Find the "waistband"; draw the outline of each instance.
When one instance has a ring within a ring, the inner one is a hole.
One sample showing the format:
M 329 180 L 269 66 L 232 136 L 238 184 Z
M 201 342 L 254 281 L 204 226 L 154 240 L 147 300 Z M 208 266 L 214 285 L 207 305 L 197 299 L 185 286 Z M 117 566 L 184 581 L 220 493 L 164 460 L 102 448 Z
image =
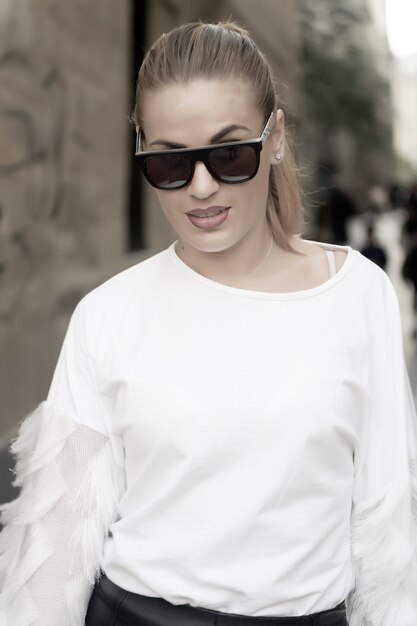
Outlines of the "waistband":
M 123 622 L 129 624 L 146 624 L 158 626 L 348 626 L 344 601 L 332 609 L 305 616 L 291 617 L 249 616 L 222 612 L 200 607 L 195 607 L 188 604 L 175 605 L 162 598 L 145 596 L 131 592 L 127 592 L 114 583 L 103 573 L 97 585 L 97 591 L 110 605 L 115 598 L 124 598 L 118 601 L 118 614 Z

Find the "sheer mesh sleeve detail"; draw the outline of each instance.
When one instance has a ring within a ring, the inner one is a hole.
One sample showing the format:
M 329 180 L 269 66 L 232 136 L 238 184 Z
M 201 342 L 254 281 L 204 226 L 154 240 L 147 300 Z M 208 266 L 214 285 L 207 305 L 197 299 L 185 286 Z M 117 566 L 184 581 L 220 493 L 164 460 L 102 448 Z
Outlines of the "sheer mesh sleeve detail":
M 88 427 L 77 423 L 52 407 L 49 403 L 44 402 L 22 422 L 17 436 L 10 448 L 16 459 L 16 464 L 14 485 L 21 488 L 20 494 L 15 500 L 0 507 L 3 530 L 0 534 L 0 623 L 5 626 L 83 626 L 92 587 L 99 575 L 103 544 L 110 525 L 118 517 L 118 503 L 125 489 L 124 468 L 116 462 L 110 438 Z
M 371 505 L 355 507 L 352 517 L 352 552 L 357 583 L 347 601 L 349 626 L 413 626 L 417 625 L 417 458 L 410 461 L 410 480 L 396 481 L 391 484 L 383 498 Z

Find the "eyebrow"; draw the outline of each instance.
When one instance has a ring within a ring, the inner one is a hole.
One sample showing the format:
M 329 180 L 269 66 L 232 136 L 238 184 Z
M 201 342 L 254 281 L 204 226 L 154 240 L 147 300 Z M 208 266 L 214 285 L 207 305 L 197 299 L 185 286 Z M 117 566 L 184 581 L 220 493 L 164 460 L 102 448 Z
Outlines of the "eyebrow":
M 233 124 L 226 127 L 214 135 L 209 141 L 208 145 L 218 143 L 228 134 L 234 131 L 239 130 L 250 130 L 247 126 Z M 169 148 L 176 149 L 186 148 L 187 146 L 177 143 L 169 141 L 162 139 L 158 139 L 149 144 L 150 147 L 156 144 L 163 145 Z

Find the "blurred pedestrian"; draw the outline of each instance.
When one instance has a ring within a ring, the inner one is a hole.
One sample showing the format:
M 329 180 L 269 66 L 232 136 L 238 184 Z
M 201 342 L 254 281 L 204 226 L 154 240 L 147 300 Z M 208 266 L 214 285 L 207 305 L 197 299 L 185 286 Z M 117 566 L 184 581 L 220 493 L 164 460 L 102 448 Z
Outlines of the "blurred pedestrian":
M 351 195 L 346 191 L 340 187 L 336 186 L 329 190 L 327 202 L 327 212 L 329 217 L 333 243 L 343 245 L 347 243 L 348 239 L 347 226 L 350 219 L 355 215 L 356 211 L 355 203 Z
M 416 211 L 417 211 L 417 183 L 414 183 L 410 188 L 406 205 L 406 207 L 410 208 Z
M 369 187 L 368 193 L 369 207 L 369 211 L 372 213 L 381 214 L 385 212 L 388 208 L 389 204 L 389 198 L 387 189 L 381 185 L 376 183 Z
M 387 263 L 388 259 L 386 251 L 382 245 L 377 241 L 375 234 L 375 226 L 372 224 L 367 226 L 367 237 L 365 245 L 360 251 L 363 255 L 375 263 L 384 270 L 386 270 Z
M 405 208 L 406 212 L 406 217 L 403 224 L 401 234 L 401 241 L 404 251 L 404 258 L 402 266 L 402 277 L 411 287 L 413 291 L 413 309 L 414 321 L 413 336 L 417 339 L 417 187 L 413 186 L 410 190 Z

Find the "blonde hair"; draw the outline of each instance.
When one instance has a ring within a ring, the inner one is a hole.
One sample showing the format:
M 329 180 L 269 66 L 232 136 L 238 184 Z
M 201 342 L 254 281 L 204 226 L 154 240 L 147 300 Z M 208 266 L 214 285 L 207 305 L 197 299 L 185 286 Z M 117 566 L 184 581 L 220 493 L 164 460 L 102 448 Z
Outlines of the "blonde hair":
M 266 119 L 272 110 L 279 108 L 275 93 L 272 72 L 268 62 L 245 29 L 233 22 L 221 22 L 214 24 L 197 22 L 182 25 L 159 37 L 149 49 L 139 71 L 136 92 L 136 103 L 133 115 L 135 125 L 141 127 L 141 102 L 144 94 L 149 90 L 154 90 L 172 83 L 187 83 L 197 78 L 222 79 L 233 77 L 244 79 L 250 83 L 255 97 L 256 103 Z M 296 166 L 287 140 L 286 140 L 285 157 L 281 163 L 271 166 L 267 207 L 267 220 L 270 231 L 276 243 L 284 249 L 295 252 L 289 241 L 290 237 L 303 231 L 305 227 L 304 214 L 301 201 L 301 195 Z

